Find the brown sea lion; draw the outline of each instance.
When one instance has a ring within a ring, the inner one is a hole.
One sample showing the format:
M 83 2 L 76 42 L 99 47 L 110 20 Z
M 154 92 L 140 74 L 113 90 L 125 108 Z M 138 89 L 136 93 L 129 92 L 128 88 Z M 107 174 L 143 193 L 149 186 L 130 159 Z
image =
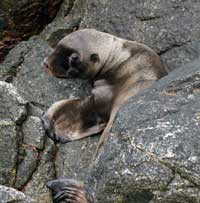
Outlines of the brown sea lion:
M 52 75 L 59 78 L 79 78 L 88 79 L 93 82 L 92 96 L 86 99 L 88 103 L 83 99 L 67 100 L 58 102 L 56 108 L 52 107 L 47 112 L 43 118 L 44 123 L 51 123 L 52 125 L 46 125 L 47 132 L 48 130 L 51 138 L 57 141 L 69 141 L 79 139 L 86 136 L 92 135 L 98 131 L 95 127 L 103 123 L 99 128 L 99 132 L 106 126 L 99 142 L 98 149 L 107 138 L 119 108 L 131 97 L 146 89 L 154 83 L 154 82 L 168 73 L 161 61 L 159 56 L 150 48 L 143 44 L 133 41 L 126 40 L 107 33 L 101 32 L 94 29 L 84 29 L 73 32 L 62 39 L 56 46 L 54 51 L 49 57 L 45 59 L 44 64 L 45 69 Z M 90 122 L 90 125 L 86 125 L 88 117 L 84 115 L 91 115 L 89 120 L 94 119 L 94 122 Z M 58 117 L 50 116 L 56 114 L 57 111 L 61 112 Z M 69 110 L 76 112 L 72 115 Z M 56 128 L 61 129 L 56 132 Z M 96 130 L 90 130 L 94 127 Z M 80 130 L 85 128 L 85 131 Z

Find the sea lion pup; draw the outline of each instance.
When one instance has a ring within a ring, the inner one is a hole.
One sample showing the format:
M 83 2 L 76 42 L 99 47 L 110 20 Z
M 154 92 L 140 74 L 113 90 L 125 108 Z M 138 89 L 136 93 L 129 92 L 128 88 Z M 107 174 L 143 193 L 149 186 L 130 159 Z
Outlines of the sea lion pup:
M 152 49 L 145 45 L 140 43 L 119 38 L 110 34 L 98 31 L 94 29 L 82 29 L 84 30 L 79 30 L 72 33 L 63 38 L 56 46 L 54 52 L 49 57 L 44 60 L 44 68 L 52 75 L 59 78 L 79 78 L 88 79 L 92 81 L 94 85 L 94 88 L 92 92 L 94 95 L 94 102 L 98 102 L 98 98 L 105 104 L 99 111 L 109 113 L 109 119 L 101 137 L 97 148 L 99 148 L 107 138 L 119 108 L 131 97 L 142 91 L 152 85 L 152 83 L 168 73 L 161 62 L 160 58 Z M 105 89 L 110 89 L 109 94 L 104 93 Z M 61 134 L 57 134 L 57 139 L 61 138 Z M 81 135 L 76 134 L 77 138 L 80 139 Z
M 54 180 L 48 182 L 46 185 L 50 190 L 51 190 L 52 194 L 53 203 L 86 203 L 93 202 L 92 198 L 85 190 L 82 182 L 71 179 L 60 179 L 62 178 Z

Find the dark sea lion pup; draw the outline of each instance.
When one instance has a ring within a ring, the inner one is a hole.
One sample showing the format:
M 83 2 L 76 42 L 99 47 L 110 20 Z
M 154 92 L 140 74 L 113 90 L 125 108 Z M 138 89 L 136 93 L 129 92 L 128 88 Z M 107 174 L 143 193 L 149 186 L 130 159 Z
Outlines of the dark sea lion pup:
M 90 135 L 95 127 L 94 133 L 98 131 L 96 127 L 99 125 L 99 132 L 102 130 L 104 124 L 107 124 L 104 130 L 99 143 L 98 149 L 107 138 L 119 108 L 131 97 L 149 87 L 158 79 L 167 74 L 165 68 L 161 62 L 160 58 L 152 49 L 145 45 L 134 41 L 127 40 L 105 33 L 92 29 L 84 29 L 73 32 L 62 39 L 55 48 L 54 52 L 44 61 L 44 68 L 52 75 L 59 78 L 83 78 L 93 80 L 92 101 L 90 97 L 88 103 L 83 100 L 67 100 L 56 108 L 52 107 L 43 118 L 47 131 L 51 133 L 51 138 L 57 141 L 75 140 Z M 70 109 L 70 106 L 76 113 L 72 114 L 67 110 L 60 110 L 64 108 Z M 87 115 L 96 115 L 89 118 L 90 124 L 85 126 L 87 123 Z M 59 117 L 49 115 L 57 114 L 57 111 L 62 112 Z M 83 106 L 86 110 L 79 114 L 79 110 L 83 110 Z M 61 129 L 56 131 L 56 128 Z M 91 121 L 93 117 L 94 122 Z M 89 129 L 89 134 L 87 129 Z

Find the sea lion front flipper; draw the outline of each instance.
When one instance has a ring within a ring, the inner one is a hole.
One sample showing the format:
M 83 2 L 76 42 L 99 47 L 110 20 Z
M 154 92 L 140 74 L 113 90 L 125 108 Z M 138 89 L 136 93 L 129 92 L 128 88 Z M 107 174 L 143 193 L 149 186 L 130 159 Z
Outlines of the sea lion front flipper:
M 47 187 L 51 190 L 52 194 L 53 203 L 59 203 L 63 202 L 74 203 L 87 203 L 84 187 L 82 182 L 71 179 L 67 179 L 62 178 L 54 180 L 48 182 L 47 185 Z
M 81 138 L 86 137 L 93 135 L 94 135 L 101 132 L 105 129 L 106 125 L 106 123 L 102 123 L 100 124 L 96 124 L 96 125 L 89 128 L 84 132 L 81 134 Z
M 101 132 L 105 129 L 106 125 L 106 123 L 97 123 L 96 125 L 92 126 L 81 132 L 77 131 L 76 133 L 76 131 L 69 133 L 69 132 L 65 130 L 63 131 L 58 128 L 55 125 L 55 136 L 53 137 L 56 137 L 58 142 L 65 143 L 81 139 L 89 136 L 94 135 Z
M 80 139 L 102 132 L 106 126 L 106 122 L 104 118 L 102 118 L 100 114 L 96 111 L 97 109 L 94 102 L 94 96 L 93 95 L 83 98 L 79 98 L 67 99 L 59 101 L 53 104 L 42 117 L 44 127 L 47 134 L 54 142 L 58 142 L 65 143 Z

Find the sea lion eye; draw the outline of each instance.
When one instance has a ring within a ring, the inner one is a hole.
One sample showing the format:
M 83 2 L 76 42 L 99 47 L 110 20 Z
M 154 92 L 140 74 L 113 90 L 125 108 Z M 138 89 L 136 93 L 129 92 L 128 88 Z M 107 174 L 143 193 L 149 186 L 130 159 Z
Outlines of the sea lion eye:
M 98 62 L 100 60 L 98 54 L 91 54 L 90 59 L 90 60 L 94 62 Z

